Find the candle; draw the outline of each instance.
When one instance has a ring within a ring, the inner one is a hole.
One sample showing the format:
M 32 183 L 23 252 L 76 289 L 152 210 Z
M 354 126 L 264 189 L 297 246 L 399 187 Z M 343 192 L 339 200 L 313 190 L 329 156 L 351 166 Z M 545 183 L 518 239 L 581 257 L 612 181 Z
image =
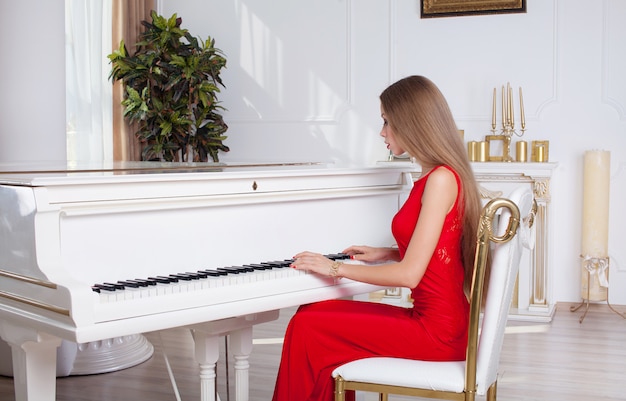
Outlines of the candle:
M 518 141 L 516 144 L 516 161 L 519 162 L 526 162 L 528 161 L 527 152 L 527 142 L 525 141 Z
M 492 131 L 495 131 L 496 127 L 496 89 L 495 86 L 493 90 L 492 107 Z
M 506 123 L 507 112 L 505 111 L 507 110 L 506 103 L 506 99 L 505 88 L 503 84 L 502 89 L 502 126 L 504 130 Z
M 534 162 L 548 162 L 549 158 L 549 141 L 545 140 L 534 140 L 530 143 L 532 143 L 531 159 Z
M 583 196 L 582 241 L 582 287 L 581 294 L 584 300 L 602 301 L 607 299 L 608 294 L 607 290 L 608 286 L 608 241 L 609 207 L 610 173 L 610 151 L 592 150 L 584 153 Z
M 608 221 L 609 199 L 610 151 L 593 150 L 585 152 L 584 159 L 584 169 L 583 184 L 584 188 L 583 201 L 583 219 L 582 242 L 582 250 L 583 256 L 602 257 L 608 257 Z
M 474 141 L 469 141 L 468 144 L 468 156 L 470 161 L 473 162 L 478 160 L 478 142 Z
M 490 153 L 489 147 L 489 143 L 486 141 L 480 141 L 482 142 L 478 142 L 478 155 L 477 161 L 482 162 L 487 162 L 489 159 L 489 151 Z
M 524 113 L 524 99 L 522 96 L 522 88 L 520 85 L 519 90 L 519 104 L 520 122 L 522 125 L 522 130 L 523 132 L 526 128 L 526 116 Z
M 509 117 L 509 122 L 512 129 L 514 126 L 514 121 L 513 106 L 512 89 L 509 83 L 508 84 L 508 97 Z
M 543 144 L 539 144 L 536 148 L 536 162 L 545 162 L 545 156 L 544 149 L 545 149 Z

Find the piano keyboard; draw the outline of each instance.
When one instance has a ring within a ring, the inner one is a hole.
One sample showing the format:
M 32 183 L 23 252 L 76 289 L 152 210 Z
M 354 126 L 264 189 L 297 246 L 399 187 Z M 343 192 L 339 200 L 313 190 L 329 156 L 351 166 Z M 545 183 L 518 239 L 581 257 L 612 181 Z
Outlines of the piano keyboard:
M 238 266 L 233 266 L 171 274 L 166 276 L 156 276 L 145 278 L 128 279 L 115 282 L 107 282 L 95 284 L 90 288 L 99 295 L 99 303 L 105 303 L 127 301 L 201 291 L 241 285 L 272 281 L 278 279 L 287 279 L 309 274 L 304 271 L 289 268 L 294 259 L 286 259 L 284 260 L 249 264 Z M 350 260 L 350 256 L 342 253 L 324 255 L 330 260 Z

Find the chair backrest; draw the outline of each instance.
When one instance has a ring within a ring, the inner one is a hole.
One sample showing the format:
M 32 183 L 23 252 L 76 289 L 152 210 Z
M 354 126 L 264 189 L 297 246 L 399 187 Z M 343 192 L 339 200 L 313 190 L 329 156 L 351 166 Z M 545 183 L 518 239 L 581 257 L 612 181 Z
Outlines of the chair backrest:
M 483 212 L 483 216 L 490 214 L 484 221 L 488 227 L 483 227 L 484 240 L 481 246 L 488 248 L 480 256 L 481 241 L 480 237 L 477 253 L 475 275 L 472 287 L 470 318 L 476 322 L 470 325 L 466 379 L 466 386 L 476 385 L 476 393 L 482 396 L 497 379 L 497 373 L 506 324 L 521 257 L 523 239 L 527 237 L 534 218 L 534 200 L 532 192 L 527 186 L 515 189 L 506 199 L 496 199 L 487 204 Z M 483 311 L 482 325 L 478 336 L 479 319 L 482 301 L 482 278 L 478 279 L 477 274 L 484 274 L 484 270 L 477 267 L 486 262 L 486 252 L 491 252 L 492 259 L 490 276 Z M 499 219 L 494 218 L 495 212 L 499 213 Z M 492 240 L 496 245 L 491 246 Z M 495 222 L 491 228 L 491 221 Z

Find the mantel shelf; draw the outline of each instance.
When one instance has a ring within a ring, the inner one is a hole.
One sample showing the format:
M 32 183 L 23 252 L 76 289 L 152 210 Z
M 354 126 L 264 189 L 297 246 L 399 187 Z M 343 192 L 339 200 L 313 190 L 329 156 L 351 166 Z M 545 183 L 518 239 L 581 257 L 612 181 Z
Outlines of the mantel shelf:
M 489 174 L 493 173 L 504 174 L 519 174 L 521 173 L 532 176 L 550 176 L 559 164 L 555 162 L 472 162 L 471 164 L 475 174 Z M 408 161 L 379 161 L 376 166 L 393 167 L 403 167 L 415 169 L 416 172 L 421 172 L 421 165 Z

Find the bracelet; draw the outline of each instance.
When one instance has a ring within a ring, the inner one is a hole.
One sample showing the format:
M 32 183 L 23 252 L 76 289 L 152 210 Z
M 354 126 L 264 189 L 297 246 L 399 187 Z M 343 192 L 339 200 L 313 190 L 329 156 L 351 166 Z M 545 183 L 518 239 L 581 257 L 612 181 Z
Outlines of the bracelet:
M 331 264 L 331 265 L 329 269 L 329 276 L 337 279 L 341 279 L 342 278 L 339 274 L 339 268 L 342 264 L 341 262 L 335 261 Z

